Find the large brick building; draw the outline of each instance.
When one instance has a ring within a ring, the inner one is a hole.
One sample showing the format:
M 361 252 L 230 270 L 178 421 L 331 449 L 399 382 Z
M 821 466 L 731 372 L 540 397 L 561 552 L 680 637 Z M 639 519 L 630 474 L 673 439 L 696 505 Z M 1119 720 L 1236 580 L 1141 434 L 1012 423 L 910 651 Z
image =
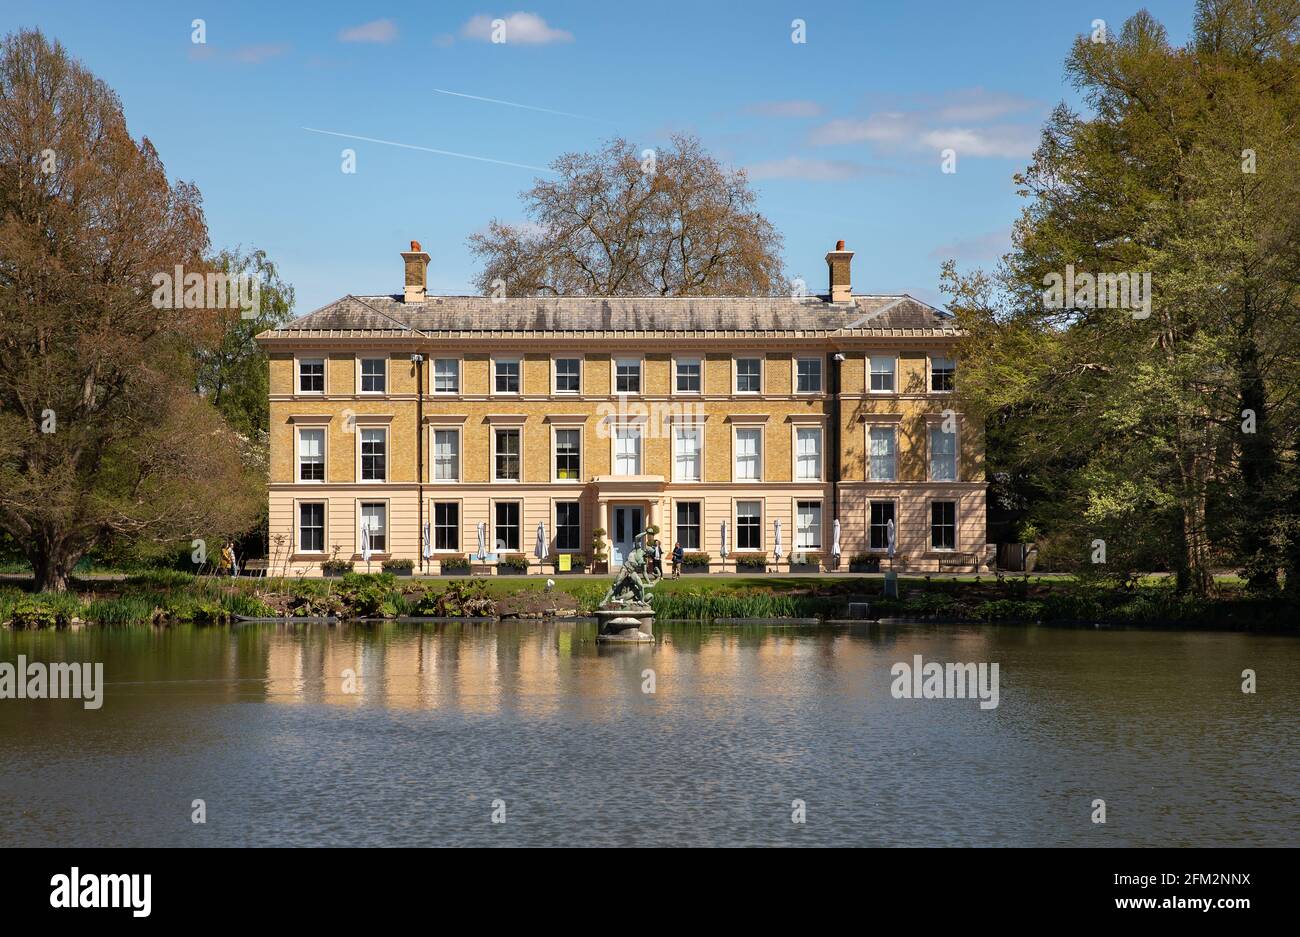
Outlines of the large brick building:
M 323 559 L 358 559 L 365 525 L 376 561 L 404 557 L 433 572 L 448 555 L 478 555 L 480 533 L 487 553 L 535 555 L 538 523 L 544 525 L 547 554 L 590 554 L 594 529 L 603 529 L 616 564 L 643 526 L 658 525 L 662 543 L 711 554 L 715 569 L 734 569 L 738 556 L 766 556 L 771 570 L 799 559 L 831 567 L 834 521 L 840 520 L 841 569 L 855 553 L 886 554 L 889 521 L 894 521 L 898 559 L 907 569 L 974 568 L 987 562 L 982 434 L 950 404 L 957 333 L 947 315 L 907 295 L 853 294 L 850 277 L 852 254 L 841 243 L 828 254 L 829 293 L 802 297 L 687 297 L 535 298 L 439 297 L 426 294 L 427 255 L 414 242 L 406 253 L 404 294 L 344 298 L 257 337 L 270 355 L 270 534 L 287 572 L 317 574 Z

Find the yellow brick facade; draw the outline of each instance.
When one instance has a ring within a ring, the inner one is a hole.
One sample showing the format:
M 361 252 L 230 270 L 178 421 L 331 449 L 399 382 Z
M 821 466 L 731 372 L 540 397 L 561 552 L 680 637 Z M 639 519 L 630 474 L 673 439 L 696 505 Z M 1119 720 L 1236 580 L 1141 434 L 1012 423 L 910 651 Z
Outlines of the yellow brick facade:
M 594 528 L 604 528 L 610 541 L 618 509 L 638 510 L 644 523 L 657 524 L 666 553 L 687 531 L 678 531 L 679 505 L 698 505 L 697 543 L 688 551 L 710 553 L 716 570 L 733 570 L 738 554 L 766 555 L 770 568 L 787 569 L 793 556 L 824 570 L 832 566 L 832 521 L 841 521 L 839 570 L 857 553 L 884 553 L 871 545 L 872 502 L 893 504 L 899 562 L 913 570 L 937 569 L 944 558 L 968 570 L 985 559 L 983 450 L 980 431 L 952 409 L 951 394 L 931 391 L 930 362 L 951 354 L 951 337 L 737 341 L 599 341 L 493 338 L 445 344 L 414 336 L 364 340 L 301 337 L 270 343 L 270 552 L 278 570 L 313 576 L 330 555 L 360 563 L 361 504 L 383 505 L 384 549 L 372 557 L 373 570 L 386 558 L 409 558 L 425 571 L 438 571 L 442 555 L 477 553 L 479 524 L 486 525 L 489 552 L 534 555 L 537 525 L 545 525 L 547 554 L 557 552 L 557 504 L 579 504 L 578 553 L 590 553 Z M 929 428 L 946 421 L 957 432 L 957 479 L 939 482 L 930 478 Z M 675 480 L 673 426 L 692 425 L 702 432 L 699 481 Z M 421 521 L 430 523 L 438 504 L 456 504 L 454 548 L 422 557 Z M 871 478 L 871 427 L 890 427 L 896 434 L 896 477 L 890 481 Z M 519 480 L 494 479 L 494 435 L 498 429 L 520 433 Z M 581 430 L 579 479 L 556 479 L 555 430 Z M 796 476 L 795 433 L 820 429 L 821 478 L 801 479 Z M 434 433 L 459 431 L 458 479 L 446 481 L 434 477 Z M 299 433 L 324 432 L 324 479 L 299 479 Z M 736 430 L 761 432 L 760 478 L 737 479 Z M 640 472 L 625 475 L 614 458 L 614 428 L 641 429 Z M 382 430 L 385 468 L 381 481 L 360 476 L 362 433 Z M 953 503 L 955 531 L 951 547 L 935 549 L 932 504 L 935 500 Z M 516 546 L 496 551 L 497 503 L 518 503 Z M 308 537 L 300 527 L 303 505 L 324 505 L 322 549 L 303 549 Z M 679 358 L 700 361 L 703 385 L 698 393 L 677 393 L 673 371 Z M 739 504 L 759 504 L 758 548 L 738 547 Z M 579 393 L 561 393 L 555 386 L 555 358 L 581 359 Z M 870 357 L 895 357 L 897 367 L 892 391 L 871 391 Z M 737 391 L 737 359 L 761 359 L 761 389 L 754 394 Z M 798 394 L 796 368 L 800 357 L 820 361 L 821 391 Z M 436 391 L 433 365 L 439 358 L 458 361 L 459 386 L 455 394 Z M 519 361 L 519 393 L 496 393 L 493 370 L 499 361 Z M 385 359 L 384 392 L 362 392 L 361 359 Z M 640 392 L 616 394 L 616 360 L 639 362 Z M 302 362 L 324 361 L 324 390 L 303 393 L 300 371 Z M 797 529 L 819 504 L 819 530 Z M 774 558 L 778 523 L 782 531 L 782 557 Z M 838 367 L 839 399 L 829 389 Z M 724 524 L 729 542 L 722 561 Z M 799 535 L 813 542 L 800 549 Z

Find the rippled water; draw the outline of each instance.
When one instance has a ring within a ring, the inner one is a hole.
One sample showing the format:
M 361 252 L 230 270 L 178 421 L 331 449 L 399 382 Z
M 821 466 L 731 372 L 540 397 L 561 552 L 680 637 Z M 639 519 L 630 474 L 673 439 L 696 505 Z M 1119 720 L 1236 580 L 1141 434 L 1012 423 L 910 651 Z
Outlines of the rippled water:
M 1291 637 L 944 625 L 785 629 L 661 625 L 656 646 L 598 648 L 589 623 L 514 624 L 347 627 L 252 625 L 231 629 L 134 629 L 0 634 L 0 659 L 103 661 L 107 686 L 102 710 L 87 711 L 76 701 L 0 700 L 0 845 L 747 845 L 1300 845 L 1300 640 Z M 890 696 L 891 666 L 919 654 L 927 660 L 1000 663 L 1000 706 L 985 712 L 972 700 L 899 700 Z M 1257 671 L 1258 693 L 1241 693 L 1241 671 Z M 1096 798 L 1106 800 L 1107 824 L 1090 822 Z M 206 802 L 206 824 L 190 822 L 195 799 Z M 795 800 L 806 804 L 806 824 L 791 823 Z M 355 693 L 344 692 L 345 670 L 357 674 Z M 654 670 L 655 693 L 643 693 L 646 669 Z

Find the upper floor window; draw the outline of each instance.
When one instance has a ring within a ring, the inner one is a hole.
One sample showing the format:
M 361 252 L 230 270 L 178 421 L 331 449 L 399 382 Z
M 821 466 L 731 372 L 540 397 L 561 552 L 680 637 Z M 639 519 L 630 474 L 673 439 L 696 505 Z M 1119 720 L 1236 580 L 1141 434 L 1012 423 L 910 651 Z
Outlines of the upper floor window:
M 931 392 L 950 392 L 954 390 L 955 369 L 956 364 L 954 359 L 945 357 L 931 357 Z
M 934 481 L 957 481 L 957 459 L 956 432 L 945 432 L 941 426 L 931 426 L 929 430 L 930 465 L 930 479 Z
M 382 394 L 386 392 L 386 371 L 387 359 L 381 358 L 365 358 L 360 360 L 360 392 Z
M 493 363 L 494 367 L 494 392 L 498 394 L 519 394 L 521 389 L 521 361 L 517 359 L 495 359 Z
M 615 359 L 616 375 L 615 392 L 619 394 L 639 394 L 641 390 L 641 361 L 637 359 L 621 359 Z
M 674 466 L 673 477 L 674 481 L 701 481 L 701 446 L 702 432 L 699 426 L 691 426 L 678 426 L 674 428 Z
M 674 361 L 675 377 L 675 392 L 680 393 L 700 393 L 702 389 L 702 361 L 697 358 L 679 358 Z
M 620 426 L 614 428 L 614 474 L 620 476 L 632 476 L 641 475 L 642 435 L 640 426 Z
M 762 378 L 762 359 L 757 357 L 735 358 L 735 393 L 760 393 Z
M 299 393 L 324 393 L 325 361 L 321 359 L 299 359 Z
M 325 430 L 317 428 L 299 430 L 299 481 L 325 481 L 325 460 L 324 456 L 325 438 Z
M 581 371 L 581 358 L 559 358 L 554 360 L 555 393 L 580 393 Z
M 521 432 L 516 428 L 494 430 L 494 481 L 521 481 Z
M 360 465 L 362 481 L 386 481 L 386 458 L 387 428 L 361 428 L 360 432 Z
M 798 428 L 796 432 L 796 479 L 804 481 L 811 480 L 819 481 L 822 477 L 822 429 L 818 427 Z
M 435 359 L 433 372 L 434 382 L 433 391 L 437 394 L 458 394 L 460 390 L 460 359 L 449 358 Z
M 895 430 L 893 426 L 878 426 L 870 428 L 870 481 L 897 481 Z
M 433 435 L 433 455 L 434 479 L 441 481 L 458 481 L 460 460 L 460 431 L 456 429 L 435 429 Z
M 796 389 L 797 393 L 820 393 L 822 389 L 822 362 L 820 358 L 799 358 L 796 363 L 797 371 L 797 382 Z
M 895 376 L 897 359 L 893 356 L 880 356 L 872 355 L 870 359 L 870 391 L 877 393 L 895 393 Z
M 762 442 L 763 432 L 762 428 L 736 428 L 735 436 L 734 481 L 758 481 L 761 476 Z
M 556 429 L 554 437 L 555 443 L 555 478 L 561 481 L 579 481 L 581 477 L 581 429 Z

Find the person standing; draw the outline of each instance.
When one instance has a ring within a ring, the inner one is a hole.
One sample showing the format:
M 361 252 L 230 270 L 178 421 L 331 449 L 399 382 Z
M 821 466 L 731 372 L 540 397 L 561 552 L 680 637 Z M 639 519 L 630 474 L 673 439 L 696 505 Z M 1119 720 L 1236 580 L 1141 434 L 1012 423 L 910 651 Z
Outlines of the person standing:
M 653 562 L 656 574 L 659 578 L 663 578 L 662 562 L 663 550 L 660 542 L 657 538 L 653 544 L 653 550 L 652 552 Z
M 673 550 L 671 556 L 672 571 L 674 579 L 679 579 L 681 574 L 681 570 L 684 560 L 684 551 L 680 542 L 676 542 Z
M 219 564 L 219 572 L 223 575 L 229 575 L 233 577 L 237 575 L 237 568 L 235 555 L 232 541 L 227 540 L 222 547 Z

